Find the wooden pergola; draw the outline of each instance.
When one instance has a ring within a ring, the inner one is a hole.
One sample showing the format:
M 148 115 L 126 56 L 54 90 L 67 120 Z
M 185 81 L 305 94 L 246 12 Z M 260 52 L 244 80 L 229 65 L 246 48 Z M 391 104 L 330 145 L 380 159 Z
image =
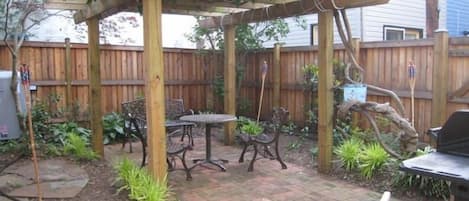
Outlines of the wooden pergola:
M 239 24 L 256 22 L 314 13 L 319 13 L 319 67 L 320 65 L 318 90 L 319 96 L 319 123 L 318 128 L 319 164 L 318 171 L 327 172 L 331 169 L 333 118 L 333 21 L 333 9 L 342 8 L 353 8 L 387 3 L 390 0 L 227 0 L 92 0 L 86 5 L 87 0 L 48 0 L 47 8 L 70 9 L 79 10 L 74 16 L 75 23 L 86 22 L 88 26 L 88 55 L 90 87 L 90 108 L 93 149 L 102 156 L 104 151 L 102 140 L 100 63 L 99 56 L 99 20 L 106 17 L 122 11 L 136 11 L 143 7 L 144 34 L 144 54 L 146 109 L 147 113 L 148 129 L 149 170 L 155 179 L 163 179 L 167 173 L 166 154 L 166 147 L 164 95 L 164 77 L 161 23 L 162 13 L 202 16 L 208 17 L 200 22 L 201 27 L 210 28 L 223 27 L 225 44 L 224 73 L 225 80 L 224 112 L 228 114 L 235 114 L 236 105 L 235 100 L 235 27 Z M 235 123 L 226 123 L 225 128 L 225 144 L 233 144 Z M 280 77 L 278 60 L 279 54 L 274 54 L 274 61 L 274 81 L 278 85 Z M 280 87 L 274 85 L 274 94 L 280 95 Z M 279 100 L 274 105 L 280 105 Z

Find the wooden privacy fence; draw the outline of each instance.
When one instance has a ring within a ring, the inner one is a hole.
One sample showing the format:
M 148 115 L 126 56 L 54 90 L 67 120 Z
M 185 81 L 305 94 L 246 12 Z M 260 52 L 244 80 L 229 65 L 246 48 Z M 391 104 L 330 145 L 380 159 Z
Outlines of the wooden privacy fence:
M 88 90 L 89 83 L 88 79 L 87 44 L 71 44 L 69 54 L 64 43 L 53 43 L 25 42 L 21 50 L 20 63 L 24 63 L 30 66 L 32 74 L 32 84 L 36 85 L 38 89 L 35 96 L 43 100 L 52 94 L 62 97 L 55 107 L 60 108 L 76 103 L 80 104 L 82 112 L 87 112 L 89 99 Z M 144 95 L 144 78 L 145 74 L 142 61 L 143 47 L 115 46 L 106 46 L 101 46 L 101 56 L 102 102 L 103 112 L 120 111 L 120 104 Z M 211 64 L 218 56 L 210 60 L 192 50 L 180 49 L 164 49 L 165 81 L 165 94 L 167 98 L 183 98 L 188 107 L 198 110 L 205 110 L 212 97 L 207 96 L 211 90 L 209 85 L 212 81 L 215 73 Z M 0 46 L 0 69 L 9 70 L 11 65 L 11 60 L 7 48 Z M 70 86 L 70 102 L 66 103 L 67 86 Z M 66 54 L 70 55 L 70 65 L 67 65 Z
M 406 115 L 410 119 L 411 108 L 410 103 L 410 91 L 407 67 L 409 61 L 413 61 L 417 67 L 415 94 L 415 126 L 420 135 L 420 140 L 429 141 L 425 133 L 431 126 L 432 110 L 432 91 L 434 60 L 435 60 L 434 49 L 443 48 L 435 46 L 434 38 L 425 40 L 370 42 L 363 42 L 359 44 L 359 62 L 365 68 L 364 78 L 366 83 L 382 87 L 396 92 L 403 102 L 406 110 Z M 307 64 L 317 64 L 318 51 L 317 47 L 293 47 L 291 48 L 282 48 L 280 53 L 281 67 L 281 105 L 290 109 L 291 118 L 295 121 L 304 123 L 306 116 L 308 96 L 303 85 L 304 76 L 301 68 Z M 444 120 L 455 110 L 469 108 L 469 38 L 451 38 L 447 41 L 448 47 L 447 79 L 435 80 L 436 85 L 447 82 L 448 88 L 447 103 L 436 106 L 446 109 L 446 114 L 440 114 Z M 242 96 L 252 100 L 254 106 L 258 104 L 260 76 L 260 67 L 263 60 L 267 60 L 270 65 L 273 53 L 270 49 L 249 55 L 248 64 L 245 75 L 245 84 L 241 91 Z M 267 118 L 272 104 L 272 87 L 273 73 L 269 70 L 266 81 L 266 89 L 264 93 L 264 105 L 262 109 L 262 117 Z M 388 96 L 369 91 L 367 100 L 378 102 L 390 102 L 395 105 Z M 335 45 L 334 59 L 348 63 L 348 57 L 342 45 Z M 251 113 L 256 112 L 252 109 Z
M 407 115 L 410 119 L 410 90 L 408 82 L 407 65 L 409 61 L 414 61 L 417 67 L 415 94 L 415 124 L 422 140 L 429 141 L 423 133 L 431 126 L 433 76 L 435 47 L 434 38 L 425 40 L 382 42 L 359 42 L 359 61 L 365 69 L 365 82 L 395 91 L 403 100 Z M 70 67 L 66 67 L 65 55 L 67 52 L 64 43 L 49 43 L 27 42 L 22 46 L 20 63 L 28 64 L 31 68 L 33 84 L 38 86 L 37 97 L 44 99 L 50 94 L 56 94 L 65 97 L 68 83 L 71 93 L 70 101 L 79 103 L 85 112 L 88 105 L 88 85 L 87 46 L 82 44 L 72 44 L 70 51 Z M 223 55 L 218 53 L 214 55 L 201 55 L 196 50 L 178 49 L 164 49 L 165 83 L 165 94 L 167 98 L 183 98 L 187 107 L 197 110 L 220 110 L 222 102 L 213 92 L 213 83 L 216 75 L 223 75 Z M 101 46 L 101 61 L 102 97 L 103 112 L 120 111 L 120 103 L 134 99 L 138 96 L 143 96 L 144 76 L 142 60 L 143 47 Z M 301 68 L 307 64 L 317 64 L 318 50 L 316 46 L 302 47 L 280 48 L 280 105 L 289 109 L 292 120 L 298 123 L 305 123 L 307 106 L 309 95 L 303 85 L 305 79 Z M 447 43 L 448 47 L 448 80 L 435 80 L 436 83 L 447 82 L 448 88 L 447 104 L 440 107 L 446 107 L 446 114 L 441 114 L 445 118 L 455 110 L 469 107 L 469 38 L 450 38 Z M 269 65 L 261 117 L 265 119 L 269 117 L 273 103 L 273 48 L 247 54 L 243 83 L 240 92 L 240 98 L 250 103 L 251 107 L 246 113 L 255 118 L 259 99 L 261 75 L 260 68 L 265 60 Z M 0 67 L 8 70 L 11 62 L 8 51 L 4 46 L 0 46 Z M 367 98 L 371 101 L 382 102 L 391 102 L 390 98 L 383 94 L 370 92 Z M 348 62 L 348 57 L 341 45 L 336 45 L 334 55 L 337 60 Z M 63 107 L 68 104 L 63 97 L 57 107 Z

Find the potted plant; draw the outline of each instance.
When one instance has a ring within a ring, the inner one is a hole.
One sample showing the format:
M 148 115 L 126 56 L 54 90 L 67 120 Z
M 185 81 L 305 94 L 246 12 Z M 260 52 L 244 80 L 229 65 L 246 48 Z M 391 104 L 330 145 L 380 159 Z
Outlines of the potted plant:
M 262 133 L 263 131 L 263 127 L 258 123 L 254 121 L 250 120 L 243 125 L 242 125 L 240 129 L 242 133 L 246 134 L 250 136 L 256 136 Z

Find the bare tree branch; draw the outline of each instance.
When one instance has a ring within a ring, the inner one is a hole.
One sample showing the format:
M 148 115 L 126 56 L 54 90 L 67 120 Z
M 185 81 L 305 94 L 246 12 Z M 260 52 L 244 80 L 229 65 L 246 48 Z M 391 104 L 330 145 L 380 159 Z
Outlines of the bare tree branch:
M 12 46 L 8 43 L 7 38 L 8 40 L 8 30 L 9 16 L 10 10 L 11 0 L 7 0 L 7 1 L 5 5 L 6 9 L 5 16 L 4 30 L 4 36 L 3 40 L 5 45 L 6 45 L 9 50 L 11 54 L 16 54 Z

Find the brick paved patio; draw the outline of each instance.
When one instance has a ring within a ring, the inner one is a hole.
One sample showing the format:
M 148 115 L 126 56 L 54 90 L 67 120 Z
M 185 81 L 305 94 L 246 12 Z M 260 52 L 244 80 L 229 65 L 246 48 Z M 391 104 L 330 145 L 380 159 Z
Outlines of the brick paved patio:
M 307 169 L 287 162 L 288 169 L 282 170 L 279 163 L 274 160 L 263 159 L 256 161 L 253 172 L 247 172 L 248 165 L 252 156 L 250 152 L 245 156 L 245 163 L 238 163 L 238 157 L 241 152 L 241 148 L 237 146 L 224 146 L 219 136 L 214 136 L 212 139 L 212 156 L 229 160 L 226 172 L 222 172 L 214 166 L 209 165 L 206 167 L 197 167 L 192 170 L 193 181 L 186 181 L 184 171 L 174 171 L 169 174 L 169 183 L 176 199 L 183 201 L 379 201 L 382 192 L 377 192 L 347 183 L 343 181 L 330 177 L 318 174 L 315 169 Z M 199 134 L 195 139 L 195 146 L 193 150 L 188 152 L 188 163 L 192 165 L 191 159 L 204 157 L 205 150 L 204 137 Z M 140 144 L 135 144 L 133 157 L 140 158 Z M 117 153 L 121 153 L 119 145 L 113 148 L 113 157 Z M 112 150 L 107 147 L 107 151 Z

